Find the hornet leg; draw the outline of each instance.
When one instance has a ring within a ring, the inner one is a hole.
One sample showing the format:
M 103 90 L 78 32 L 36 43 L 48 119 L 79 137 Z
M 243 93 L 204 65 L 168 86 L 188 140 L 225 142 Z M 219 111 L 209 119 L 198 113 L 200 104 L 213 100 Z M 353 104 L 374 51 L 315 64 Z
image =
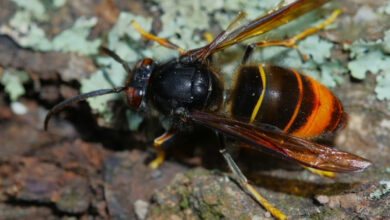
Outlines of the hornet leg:
M 156 150 L 157 157 L 149 164 L 149 167 L 152 169 L 157 169 L 163 162 L 165 158 L 165 154 L 164 150 L 161 149 L 161 146 L 174 136 L 175 133 L 172 131 L 168 131 L 166 132 L 154 140 L 154 146 Z
M 268 211 L 276 218 L 279 219 L 287 219 L 286 215 L 284 214 L 279 210 L 273 206 L 263 197 L 248 183 L 247 178 L 243 175 L 241 171 L 228 152 L 224 149 L 220 151 L 228 164 L 230 169 L 233 173 L 236 179 L 243 189 L 245 189 L 248 194 L 250 195 Z
M 290 38 L 282 40 L 270 41 L 262 41 L 258 42 L 248 45 L 243 57 L 242 62 L 243 64 L 247 63 L 247 62 L 255 48 L 271 46 L 283 46 L 297 49 L 296 42 L 305 38 L 308 36 L 313 34 L 323 29 L 327 26 L 334 22 L 338 16 L 341 12 L 339 9 L 337 9 L 333 11 L 333 12 L 327 19 L 315 27 L 309 28 L 294 36 Z M 302 56 L 305 61 L 305 56 Z
M 304 168 L 315 174 L 316 174 L 322 177 L 326 177 L 333 178 L 335 177 L 335 173 L 330 171 L 325 171 L 317 169 L 310 167 L 306 167 L 308 166 L 300 165 Z
M 224 147 L 224 138 L 219 132 L 218 134 L 219 138 L 221 147 L 220 153 L 222 154 L 234 176 L 237 181 L 240 185 L 254 200 L 260 204 L 277 219 L 287 219 L 286 215 L 284 214 L 279 210 L 273 206 L 263 197 L 249 184 L 247 179 L 243 173 L 241 171 L 230 155 L 226 150 Z

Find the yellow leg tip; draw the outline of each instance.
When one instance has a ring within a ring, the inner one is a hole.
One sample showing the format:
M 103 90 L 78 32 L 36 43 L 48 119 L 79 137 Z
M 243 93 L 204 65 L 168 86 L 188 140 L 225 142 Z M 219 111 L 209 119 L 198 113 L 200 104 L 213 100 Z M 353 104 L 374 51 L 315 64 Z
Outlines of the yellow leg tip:
M 165 158 L 165 153 L 163 151 L 159 150 L 157 152 L 157 158 L 153 160 L 153 161 L 149 163 L 148 167 L 154 170 L 158 168 L 163 162 Z
M 236 177 L 238 181 L 238 182 L 241 186 L 250 196 L 267 210 L 273 216 L 278 219 L 287 219 L 287 216 L 280 211 L 271 204 L 263 197 L 247 182 L 247 178 L 243 175 L 241 171 L 228 152 L 224 149 L 220 150 L 220 152 L 224 157 L 230 169 Z
M 283 220 L 287 219 L 287 216 L 282 212 L 278 209 L 276 208 L 272 205 L 255 190 L 250 184 L 247 183 L 243 185 L 246 187 L 246 188 L 255 199 L 258 202 L 269 212 L 270 212 L 272 216 L 273 216 L 277 219 L 279 219 Z
M 318 175 L 322 177 L 326 177 L 333 178 L 336 176 L 334 172 L 328 171 L 319 170 L 314 168 L 303 166 L 303 167 L 313 173 Z
M 150 163 L 149 163 L 148 167 L 152 169 L 153 170 L 157 169 L 161 164 L 161 162 L 154 160 Z
M 209 32 L 205 32 L 203 35 L 203 36 L 207 43 L 211 43 L 213 41 L 213 37 L 211 33 Z

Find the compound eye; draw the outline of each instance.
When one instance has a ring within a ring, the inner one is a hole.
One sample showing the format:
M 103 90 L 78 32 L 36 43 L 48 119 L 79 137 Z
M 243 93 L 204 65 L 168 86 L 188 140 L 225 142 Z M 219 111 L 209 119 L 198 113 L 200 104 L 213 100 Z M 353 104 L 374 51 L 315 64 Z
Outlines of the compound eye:
M 137 88 L 130 87 L 127 91 L 127 102 L 130 108 L 131 108 L 135 109 L 139 107 L 141 103 L 143 95 L 143 91 L 141 89 Z
M 149 58 L 146 58 L 140 61 L 136 64 L 136 68 L 142 68 L 140 67 L 147 68 L 151 68 L 153 65 L 153 60 Z

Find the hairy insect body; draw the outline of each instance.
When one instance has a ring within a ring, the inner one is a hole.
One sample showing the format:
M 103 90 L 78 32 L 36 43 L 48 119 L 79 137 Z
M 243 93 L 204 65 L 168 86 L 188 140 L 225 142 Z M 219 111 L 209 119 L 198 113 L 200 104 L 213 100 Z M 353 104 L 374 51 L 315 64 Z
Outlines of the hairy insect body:
M 218 80 L 216 76 L 206 64 L 196 63 L 183 63 L 177 60 L 173 60 L 161 66 L 156 71 L 152 73 L 149 81 L 150 86 L 147 92 L 147 96 L 153 106 L 160 112 L 167 115 L 175 111 L 179 108 L 184 108 L 190 111 L 194 109 L 212 112 L 219 110 L 222 103 L 223 88 L 222 83 Z
M 301 74 L 294 70 L 276 66 L 266 65 L 242 65 L 236 73 L 236 78 L 233 82 L 232 90 L 223 91 L 222 82 L 208 65 L 200 63 L 186 63 L 176 59 L 154 69 L 148 80 L 149 86 L 146 97 L 151 104 L 160 112 L 166 115 L 172 114 L 178 109 L 182 108 L 188 111 L 195 109 L 210 112 L 218 112 L 222 114 L 227 114 L 231 117 L 244 122 L 273 125 L 284 132 L 303 138 L 312 138 L 324 134 L 332 133 L 338 128 L 343 126 L 347 117 L 340 102 L 331 92 L 318 82 L 307 76 Z M 230 98 L 227 111 L 222 108 L 224 91 Z

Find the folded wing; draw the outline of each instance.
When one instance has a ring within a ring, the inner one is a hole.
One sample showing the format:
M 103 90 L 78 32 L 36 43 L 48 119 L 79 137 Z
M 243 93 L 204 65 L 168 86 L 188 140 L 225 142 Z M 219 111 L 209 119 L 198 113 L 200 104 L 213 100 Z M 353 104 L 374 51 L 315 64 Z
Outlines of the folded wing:
M 317 169 L 341 173 L 356 172 L 360 172 L 370 166 L 371 162 L 361 157 L 303 139 L 272 129 L 265 125 L 255 125 L 204 112 L 194 111 L 190 116 L 193 122 L 215 129 L 225 134 L 258 150 L 267 149 L 277 153 L 284 157 L 294 160 L 306 166 L 312 167 Z

